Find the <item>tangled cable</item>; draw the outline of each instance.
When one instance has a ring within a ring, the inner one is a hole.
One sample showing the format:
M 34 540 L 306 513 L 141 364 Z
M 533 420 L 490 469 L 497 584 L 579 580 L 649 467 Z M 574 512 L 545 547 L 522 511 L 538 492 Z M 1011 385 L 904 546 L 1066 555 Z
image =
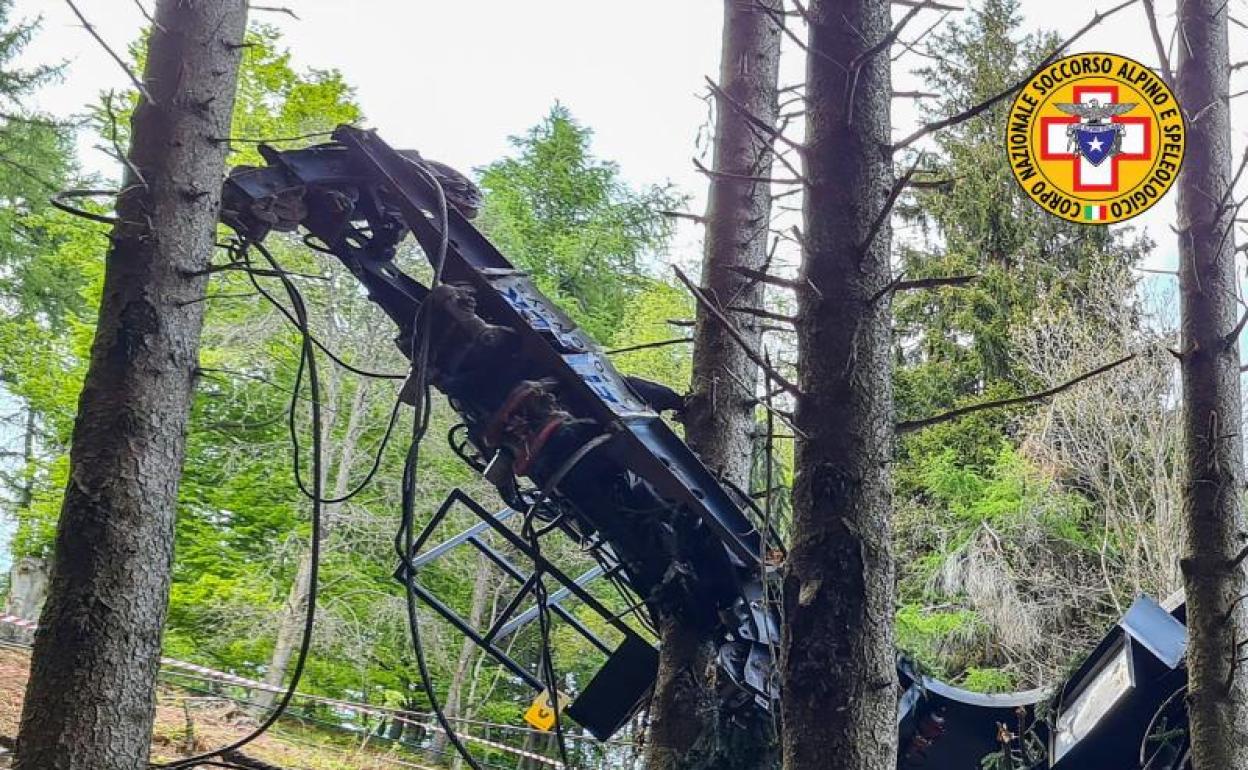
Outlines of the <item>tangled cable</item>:
M 309 656 L 315 622 L 323 524 L 322 519 L 322 436 L 320 386 L 314 348 L 309 331 L 307 309 L 301 294 L 287 273 L 267 249 L 259 242 L 243 242 L 239 244 L 238 255 L 250 267 L 249 246 L 255 247 L 278 275 L 294 310 L 295 324 L 301 335 L 301 349 L 289 411 L 289 426 L 295 451 L 294 466 L 298 469 L 296 416 L 303 373 L 307 371 L 312 417 L 312 521 L 307 596 L 304 624 L 293 671 L 288 685 L 277 705 L 260 725 L 243 737 L 223 747 L 179 760 L 151 765 L 166 770 L 192 767 L 216 762 L 216 766 L 235 767 L 214 759 L 242 748 L 267 732 L 284 714 L 295 695 Z M 254 273 L 249 271 L 248 275 L 255 288 L 280 308 L 279 303 L 261 287 Z
M 306 668 L 312 644 L 318 597 L 324 506 L 342 503 L 361 493 L 376 476 L 398 420 L 402 399 L 397 396 L 371 465 L 363 479 L 346 493 L 329 499 L 323 495 L 323 437 L 321 387 L 315 354 L 318 349 L 337 365 L 362 377 L 405 381 L 404 391 L 414 393 L 412 433 L 403 467 L 401 487 L 401 520 L 393 542 L 402 566 L 409 629 L 421 684 L 437 722 L 456 752 L 472 770 L 484 770 L 457 735 L 435 692 L 423 645 L 411 557 L 415 544 L 414 520 L 420 448 L 429 428 L 431 411 L 429 303 L 421 302 L 413 317 L 408 355 L 411 365 L 406 376 L 365 370 L 343 360 L 311 332 L 305 299 L 289 273 L 261 242 L 240 236 L 226 245 L 232 256 L 231 263 L 208 270 L 243 270 L 254 288 L 294 326 L 300 335 L 300 350 L 287 415 L 294 479 L 300 492 L 311 501 L 311 535 L 306 605 L 298 650 L 288 684 L 268 716 L 248 734 L 224 746 L 181 759 L 149 765 L 155 770 L 179 770 L 201 766 L 247 769 L 231 760 L 235 753 L 268 732 L 287 712 Z M 556 677 L 550 647 L 550 620 L 545 587 L 539 573 L 533 584 L 542 639 L 541 670 L 556 705 L 555 727 L 560 755 L 565 767 L 570 767 L 559 713 Z M 434 260 L 430 291 L 440 286 L 449 245 L 448 201 L 439 179 L 414 157 L 404 159 L 436 192 L 440 242 Z M 305 481 L 297 415 L 305 375 L 309 386 L 311 411 L 311 485 Z M 112 191 L 83 190 L 60 193 L 53 201 L 58 208 L 76 216 L 108 224 L 117 224 L 117 220 L 70 205 L 66 199 L 116 193 Z M 258 276 L 279 278 L 289 303 L 289 308 L 261 284 Z M 535 555 L 540 553 L 532 522 L 540 499 L 527 509 L 525 535 L 531 537 Z M 561 478 L 595 443 L 591 442 L 556 476 Z M 268 270 L 252 265 L 252 249 L 267 261 Z

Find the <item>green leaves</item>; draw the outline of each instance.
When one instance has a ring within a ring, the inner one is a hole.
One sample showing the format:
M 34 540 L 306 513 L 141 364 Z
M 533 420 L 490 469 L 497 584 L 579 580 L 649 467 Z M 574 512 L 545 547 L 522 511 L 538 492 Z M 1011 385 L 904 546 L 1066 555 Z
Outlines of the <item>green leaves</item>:
M 671 236 L 671 222 L 658 212 L 678 206 L 681 199 L 667 186 L 636 190 L 623 183 L 617 165 L 594 158 L 590 151 L 591 131 L 577 123 L 565 108 L 557 104 L 543 121 L 524 135 L 511 138 L 517 155 L 481 168 L 480 184 L 487 197 L 479 225 L 509 259 L 533 273 L 539 287 L 599 341 L 608 341 L 624 319 L 628 303 L 647 286 L 648 262 Z

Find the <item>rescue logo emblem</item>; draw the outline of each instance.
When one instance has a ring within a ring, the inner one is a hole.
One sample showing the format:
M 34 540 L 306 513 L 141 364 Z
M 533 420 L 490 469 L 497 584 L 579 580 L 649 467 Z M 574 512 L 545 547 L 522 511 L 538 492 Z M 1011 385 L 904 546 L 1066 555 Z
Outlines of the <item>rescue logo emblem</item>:
M 1182 112 L 1170 88 L 1146 66 L 1125 57 L 1102 52 L 1073 55 L 1052 62 L 1020 89 L 1009 111 L 1006 136 L 1011 172 L 1027 195 L 1049 212 L 1070 221 L 1088 224 L 1119 222 L 1141 214 L 1161 199 L 1173 184 L 1183 158 L 1185 134 Z

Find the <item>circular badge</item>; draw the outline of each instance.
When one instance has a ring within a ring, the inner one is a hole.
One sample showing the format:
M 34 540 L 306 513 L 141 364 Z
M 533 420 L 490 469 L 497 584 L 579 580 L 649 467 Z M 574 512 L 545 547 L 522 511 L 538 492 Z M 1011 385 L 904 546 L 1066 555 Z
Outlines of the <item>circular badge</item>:
M 1182 112 L 1171 89 L 1149 68 L 1129 58 L 1107 53 L 1088 53 L 1069 56 L 1052 62 L 1020 89 L 1010 109 L 1005 135 L 1012 173 L 1027 195 L 1050 213 L 1073 222 L 1093 224 L 1120 222 L 1143 213 L 1163 197 L 1176 179 L 1184 153 L 1185 131 Z

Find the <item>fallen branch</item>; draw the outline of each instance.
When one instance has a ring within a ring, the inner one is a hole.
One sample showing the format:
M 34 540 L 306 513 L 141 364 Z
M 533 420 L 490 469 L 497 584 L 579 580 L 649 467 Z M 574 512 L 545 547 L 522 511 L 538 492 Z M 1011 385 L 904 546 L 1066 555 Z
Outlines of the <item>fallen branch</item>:
M 765 360 L 744 338 L 734 324 L 705 294 L 702 290 L 691 281 L 679 267 L 673 266 L 675 274 L 691 293 L 697 302 L 709 312 L 746 354 L 748 358 L 768 374 L 780 386 L 793 395 L 800 397 L 801 392 L 798 386 L 768 364 Z
M 238 766 L 250 770 L 285 770 L 283 768 L 246 755 L 236 750 L 227 750 L 220 754 L 221 758 L 231 765 Z
M 1083 382 L 1098 376 L 1134 359 L 1137 355 L 1133 353 L 1096 369 L 1085 373 L 1057 386 L 1040 392 L 959 407 L 930 417 L 897 423 L 895 429 L 897 434 L 904 434 L 950 421 L 982 411 L 1025 404 L 1047 399 L 1059 394 Z

